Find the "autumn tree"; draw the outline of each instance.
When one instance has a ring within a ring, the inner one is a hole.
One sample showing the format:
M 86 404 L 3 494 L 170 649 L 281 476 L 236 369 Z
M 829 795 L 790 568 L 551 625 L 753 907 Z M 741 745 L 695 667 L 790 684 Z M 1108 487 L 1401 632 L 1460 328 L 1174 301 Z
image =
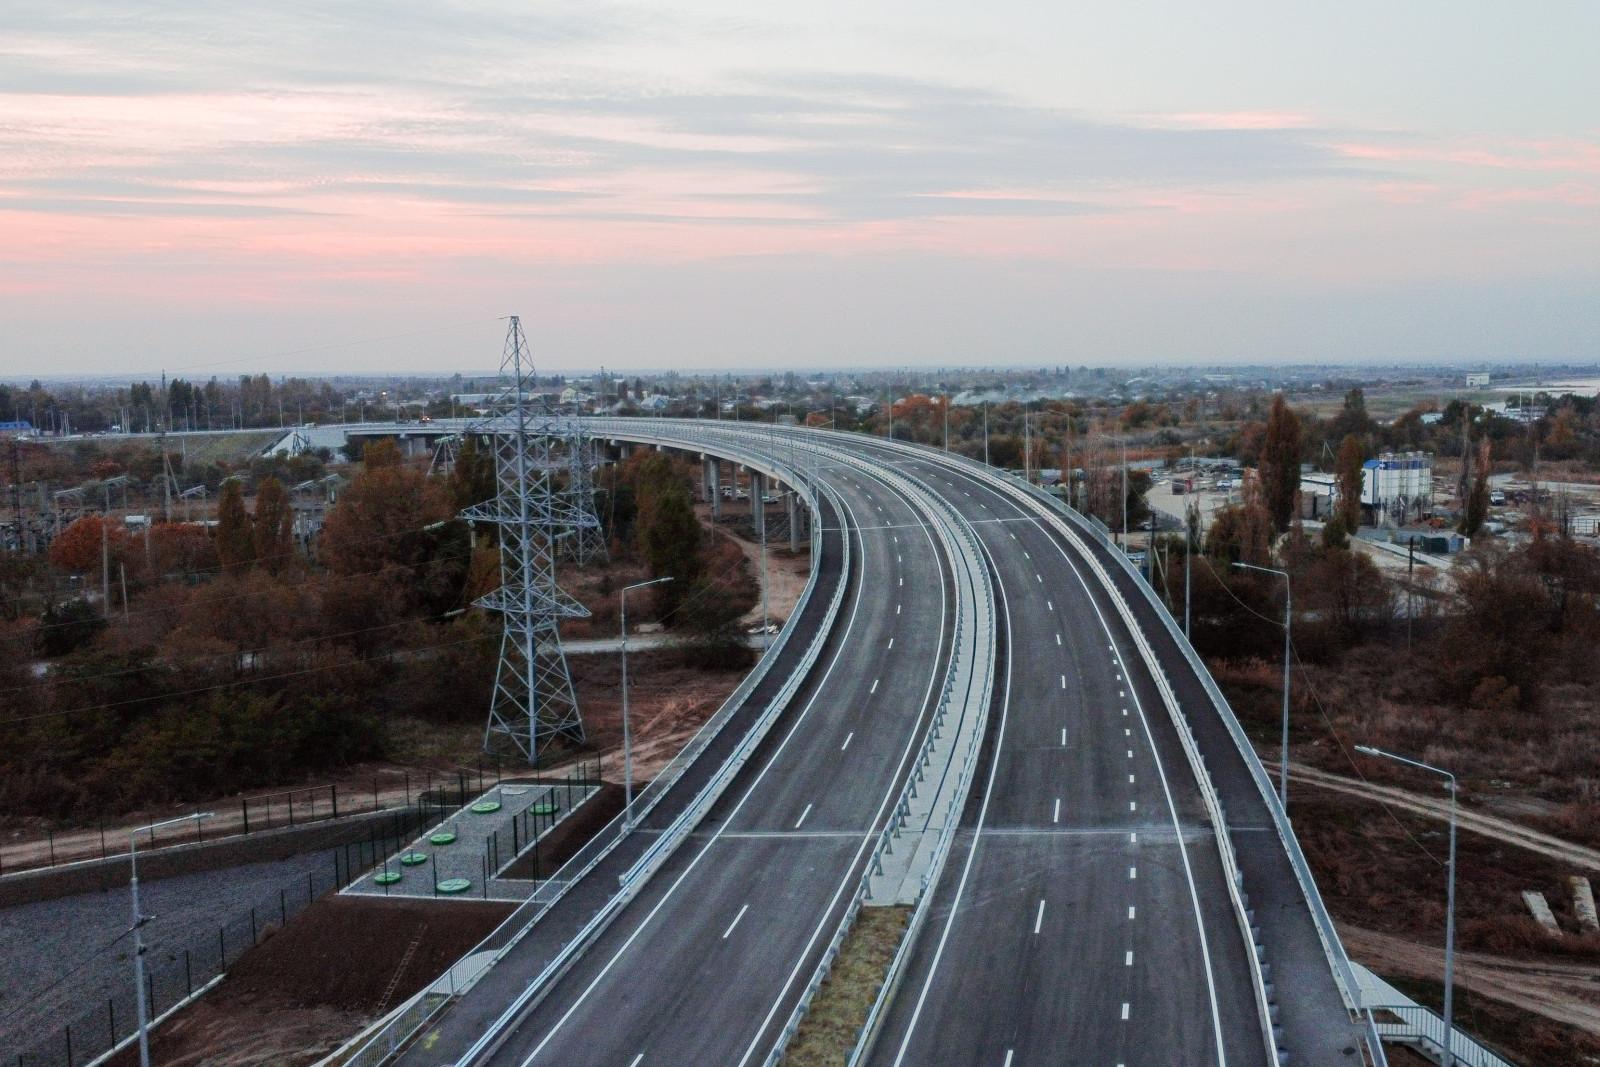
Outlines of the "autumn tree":
M 252 543 L 254 558 L 275 575 L 293 562 L 293 509 L 287 490 L 276 477 L 268 477 L 259 485 L 256 495 Z
M 81 517 L 66 527 L 50 545 L 49 557 L 52 564 L 69 572 L 91 574 L 98 578 L 101 571 L 103 548 L 111 555 L 113 573 L 127 546 L 128 536 L 122 527 L 97 514 L 89 514 Z
M 255 558 L 255 546 L 252 522 L 244 504 L 242 488 L 238 479 L 225 482 L 219 501 L 216 534 L 217 556 L 225 571 L 236 572 L 251 565 Z
M 1364 456 L 1360 439 L 1353 434 L 1348 434 L 1344 437 L 1335 461 L 1335 480 L 1337 496 L 1337 514 L 1342 523 L 1345 534 L 1352 534 L 1360 527 Z
M 1301 428 L 1299 418 L 1280 393 L 1275 395 L 1268 419 L 1259 461 L 1259 472 L 1264 504 L 1277 532 L 1286 531 L 1292 518 L 1300 482 L 1301 445 Z

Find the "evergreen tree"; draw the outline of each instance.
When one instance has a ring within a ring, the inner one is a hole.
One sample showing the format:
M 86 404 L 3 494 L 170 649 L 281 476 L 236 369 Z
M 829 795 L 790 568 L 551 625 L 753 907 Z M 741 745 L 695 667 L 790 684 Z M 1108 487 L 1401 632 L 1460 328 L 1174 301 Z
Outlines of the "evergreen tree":
M 1299 489 L 1301 454 L 1301 427 L 1299 419 L 1280 393 L 1275 395 L 1267 423 L 1259 464 L 1259 471 L 1263 500 L 1275 529 L 1280 532 L 1286 531 L 1293 516 L 1296 495 Z
M 1481 528 L 1487 516 L 1489 499 L 1488 480 L 1489 469 L 1488 440 L 1480 441 L 1478 461 L 1470 492 L 1467 496 L 1459 527 L 1461 533 L 1467 537 L 1474 537 Z
M 246 510 L 240 481 L 234 478 L 224 485 L 218 507 L 218 522 L 216 539 L 218 558 L 225 571 L 236 572 L 248 567 L 255 559 L 254 536 L 250 517 Z
M 286 489 L 276 477 L 268 477 L 259 484 L 256 496 L 253 535 L 254 557 L 273 573 L 278 573 L 293 561 L 293 507 Z
M 1360 526 L 1361 512 L 1360 496 L 1362 489 L 1364 456 L 1360 440 L 1353 434 L 1347 434 L 1341 444 L 1335 463 L 1336 486 L 1338 497 L 1337 512 L 1346 534 L 1353 534 Z

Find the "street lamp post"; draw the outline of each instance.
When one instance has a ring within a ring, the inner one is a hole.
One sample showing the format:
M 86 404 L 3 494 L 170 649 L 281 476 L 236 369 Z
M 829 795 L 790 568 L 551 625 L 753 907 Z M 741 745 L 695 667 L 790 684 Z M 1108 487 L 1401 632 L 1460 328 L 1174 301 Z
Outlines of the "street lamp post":
M 620 596 L 622 720 L 625 788 L 624 833 L 631 829 L 632 819 L 631 812 L 633 783 L 627 654 L 628 646 L 627 642 L 628 634 L 626 615 L 626 598 L 629 591 L 673 581 L 673 576 L 665 576 L 623 587 Z
M 1366 755 L 1390 760 L 1443 777 L 1450 795 L 1450 822 L 1447 870 L 1447 906 L 1443 1001 L 1444 1051 L 1441 1067 L 1453 1067 L 1453 967 L 1455 907 L 1457 813 L 1457 781 L 1454 774 L 1438 767 L 1366 745 L 1356 745 L 1356 750 Z
M 1287 813 L 1289 765 L 1289 721 L 1291 670 L 1292 612 L 1292 586 L 1288 572 L 1279 569 L 1264 567 L 1242 562 L 1234 562 L 1233 567 L 1277 575 L 1283 578 L 1285 584 L 1286 598 L 1284 626 L 1285 632 L 1284 646 L 1281 741 L 1280 752 L 1280 804 Z
M 197 823 L 201 820 L 212 817 L 211 812 L 197 812 L 193 814 L 148 825 L 130 830 L 130 891 L 132 910 L 132 930 L 134 937 L 134 950 L 133 954 L 140 1067 L 150 1067 L 148 1036 L 149 1019 L 143 956 L 142 926 L 148 919 L 141 913 L 137 867 L 137 839 L 139 834 L 150 832 L 163 827 L 193 820 Z

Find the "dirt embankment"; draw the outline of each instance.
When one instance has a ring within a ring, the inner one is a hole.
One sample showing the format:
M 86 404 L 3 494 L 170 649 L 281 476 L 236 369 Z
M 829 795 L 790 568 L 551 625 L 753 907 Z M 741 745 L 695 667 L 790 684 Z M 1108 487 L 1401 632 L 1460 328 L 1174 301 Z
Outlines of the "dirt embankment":
M 336 897 L 320 900 L 233 965 L 222 984 L 157 1029 L 152 1036 L 152 1061 L 171 1067 L 303 1067 L 330 1053 L 347 1037 L 424 986 L 490 932 L 512 910 L 510 905 L 491 902 L 445 902 Z M 111 1061 L 112 1067 L 137 1067 L 137 1050 L 130 1048 Z

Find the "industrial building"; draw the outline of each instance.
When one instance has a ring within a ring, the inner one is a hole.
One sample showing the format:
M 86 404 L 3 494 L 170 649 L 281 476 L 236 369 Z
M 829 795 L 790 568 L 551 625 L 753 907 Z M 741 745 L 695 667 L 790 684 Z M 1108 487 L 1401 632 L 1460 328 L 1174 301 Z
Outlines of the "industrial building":
M 1421 517 L 1431 505 L 1433 456 L 1420 452 L 1401 453 L 1386 453 L 1364 462 L 1361 500 L 1364 511 L 1374 525 L 1402 525 L 1410 519 Z

